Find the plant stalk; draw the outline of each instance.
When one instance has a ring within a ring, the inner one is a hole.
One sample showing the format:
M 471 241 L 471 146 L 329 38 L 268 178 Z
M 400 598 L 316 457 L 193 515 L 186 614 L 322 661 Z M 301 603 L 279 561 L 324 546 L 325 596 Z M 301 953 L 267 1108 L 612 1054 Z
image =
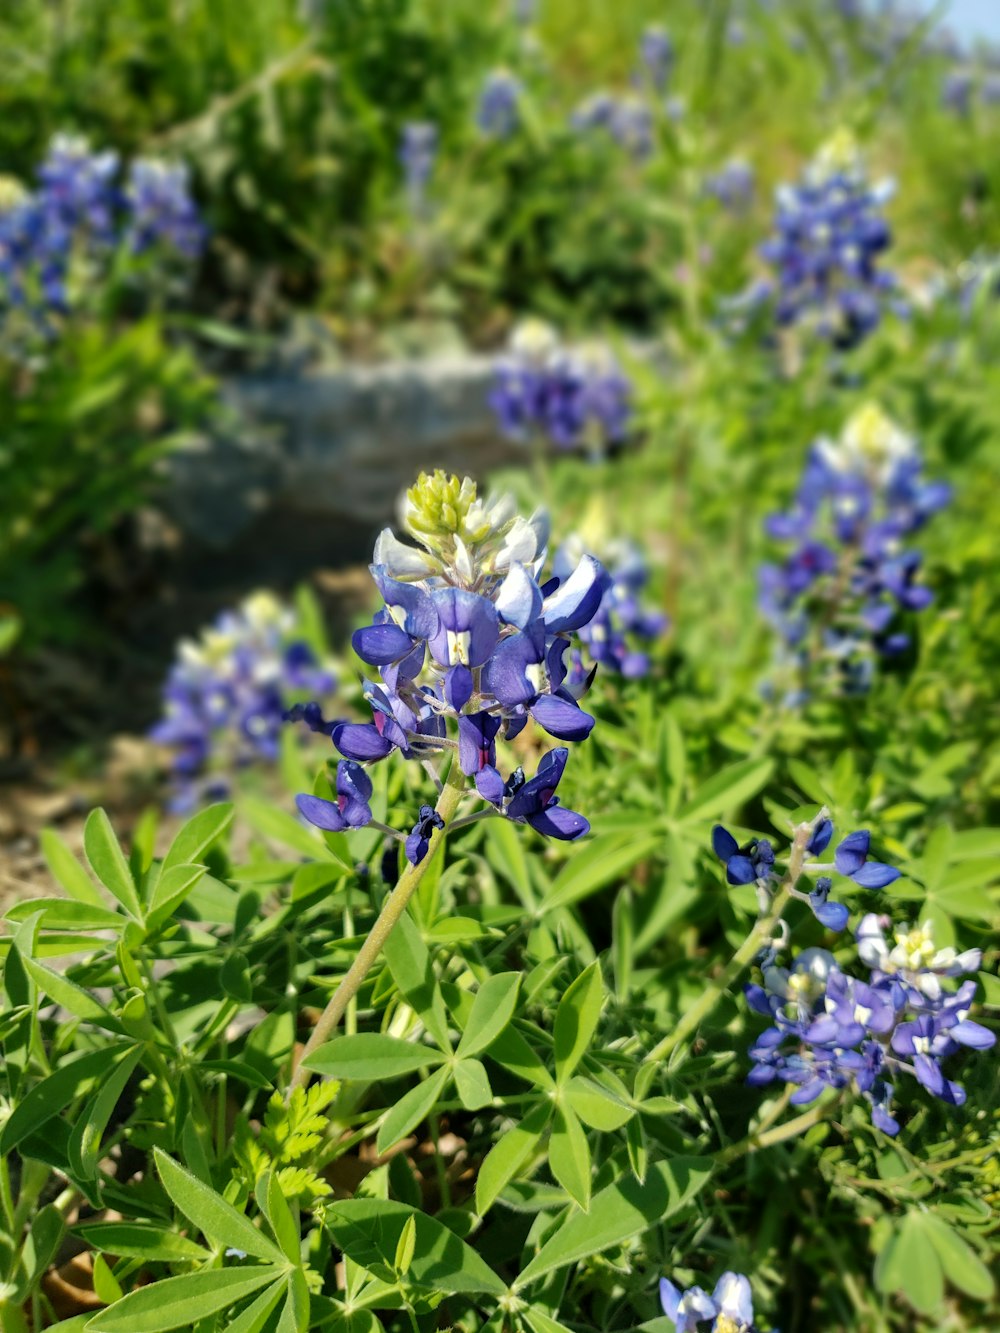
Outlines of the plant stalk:
M 453 762 L 445 785 L 438 799 L 436 810 L 445 823 L 445 829 L 435 829 L 430 839 L 428 852 L 418 865 L 408 864 L 384 905 L 370 932 L 316 1024 L 294 1068 L 285 1099 L 297 1088 L 306 1085 L 311 1073 L 305 1066 L 306 1059 L 328 1040 L 381 952 L 384 944 L 404 912 L 432 859 L 450 823 L 466 790 L 465 779 L 457 763 Z

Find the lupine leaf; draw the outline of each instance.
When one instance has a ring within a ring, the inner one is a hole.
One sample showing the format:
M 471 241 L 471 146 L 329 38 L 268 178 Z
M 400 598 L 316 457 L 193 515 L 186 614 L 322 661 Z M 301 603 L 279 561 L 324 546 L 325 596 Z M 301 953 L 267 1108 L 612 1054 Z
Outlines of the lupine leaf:
M 504 1188 L 537 1149 L 553 1112 L 553 1105 L 546 1100 L 533 1107 L 521 1123 L 503 1133 L 497 1138 L 480 1167 L 476 1184 L 476 1210 L 481 1215 L 485 1214 Z
M 231 1306 L 275 1279 L 279 1275 L 272 1266 L 258 1268 L 209 1269 L 190 1274 L 165 1279 L 137 1289 L 93 1317 L 86 1326 L 87 1333 L 167 1333 L 171 1330 L 193 1328 L 196 1323 Z
M 118 842 L 107 815 L 103 809 L 94 809 L 89 816 L 84 827 L 84 847 L 88 862 L 94 873 L 101 882 L 137 921 L 142 919 L 142 912 L 131 870 Z
M 429 1047 L 378 1033 L 339 1037 L 321 1046 L 304 1063 L 307 1068 L 321 1074 L 346 1080 L 372 1082 L 398 1077 L 441 1062 L 443 1058 L 440 1052 Z
M 600 1191 L 592 1199 L 590 1212 L 570 1215 L 543 1245 L 514 1283 L 517 1288 L 530 1284 L 546 1274 L 626 1241 L 675 1214 L 696 1196 L 708 1181 L 712 1170 L 712 1163 L 706 1159 L 680 1157 L 653 1165 L 642 1184 L 629 1176 Z
M 549 1144 L 549 1166 L 556 1179 L 585 1212 L 590 1208 L 592 1167 L 589 1147 L 586 1135 L 575 1113 L 570 1106 L 565 1104 L 556 1107 Z
M 487 1049 L 496 1038 L 508 1025 L 516 1009 L 521 973 L 507 972 L 490 976 L 480 987 L 477 993 L 456 1053 L 461 1057 L 474 1056 Z
M 379 1154 L 385 1153 L 408 1134 L 428 1116 L 451 1077 L 451 1068 L 445 1067 L 437 1070 L 410 1090 L 394 1104 L 380 1127 L 375 1148 Z
M 206 851 L 222 836 L 233 820 L 235 809 L 233 803 L 218 803 L 200 811 L 185 823 L 175 836 L 162 862 L 161 875 L 175 867 L 200 861 Z
M 153 1148 L 157 1169 L 165 1189 L 177 1208 L 208 1238 L 218 1245 L 235 1248 L 261 1259 L 281 1265 L 285 1263 L 285 1255 L 252 1222 L 208 1186 L 158 1148 Z
M 603 982 L 599 964 L 595 962 L 576 978 L 563 995 L 556 1012 L 554 1024 L 554 1044 L 558 1082 L 565 1083 L 572 1074 L 589 1045 L 596 1029 L 604 998 Z

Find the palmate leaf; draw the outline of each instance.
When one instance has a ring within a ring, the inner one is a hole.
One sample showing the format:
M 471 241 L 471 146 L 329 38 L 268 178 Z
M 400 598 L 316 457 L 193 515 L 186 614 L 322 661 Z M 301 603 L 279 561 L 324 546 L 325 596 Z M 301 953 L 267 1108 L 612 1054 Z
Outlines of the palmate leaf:
M 630 1177 L 605 1188 L 592 1198 L 590 1212 L 572 1214 L 559 1226 L 518 1277 L 514 1288 L 526 1286 L 549 1273 L 631 1239 L 679 1211 L 699 1193 L 711 1176 L 712 1162 L 706 1159 L 680 1157 L 651 1166 L 642 1184 Z
M 326 1222 L 338 1246 L 358 1265 L 387 1282 L 394 1282 L 394 1266 L 405 1226 L 412 1221 L 414 1237 L 407 1277 L 409 1285 L 452 1294 L 482 1294 L 496 1297 L 506 1292 L 505 1284 L 487 1265 L 477 1252 L 436 1219 L 399 1202 L 373 1199 L 354 1199 L 332 1204 L 326 1209 Z M 389 1304 L 395 1303 L 390 1291 Z
M 235 1248 L 268 1262 L 283 1265 L 287 1261 L 281 1250 L 253 1225 L 251 1221 L 208 1186 L 158 1148 L 153 1149 L 159 1175 L 166 1191 L 177 1208 L 207 1237 L 218 1245 Z

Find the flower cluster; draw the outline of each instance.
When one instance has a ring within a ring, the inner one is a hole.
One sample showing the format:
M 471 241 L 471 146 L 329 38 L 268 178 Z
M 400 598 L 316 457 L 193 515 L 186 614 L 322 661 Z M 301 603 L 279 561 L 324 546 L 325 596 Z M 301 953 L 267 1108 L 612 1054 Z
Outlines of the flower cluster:
M 855 346 L 876 328 L 897 287 L 893 276 L 879 268 L 880 258 L 891 242 L 891 232 L 882 210 L 893 192 L 892 182 L 869 183 L 857 145 L 848 133 L 841 131 L 822 148 L 798 184 L 783 187 L 777 192 L 776 233 L 762 248 L 761 255 L 775 267 L 775 277 L 761 288 L 758 299 L 766 302 L 780 327 L 803 324 L 841 349 Z
M 637 72 L 637 81 L 641 83 L 648 82 L 655 91 L 661 93 L 665 90 L 675 62 L 676 54 L 673 42 L 668 32 L 661 25 L 651 25 L 642 32 L 639 47 L 639 68 Z
M 752 165 L 741 158 L 734 158 L 723 164 L 720 169 L 707 177 L 704 186 L 705 194 L 714 199 L 728 211 L 734 213 L 740 213 L 748 209 L 754 199 L 755 185 L 755 175 Z
M 235 772 L 255 762 L 272 762 L 277 758 L 283 717 L 299 696 L 326 696 L 335 688 L 335 678 L 301 637 L 295 613 L 267 592 L 249 597 L 237 610 L 226 612 L 195 641 L 182 640 L 164 688 L 164 716 L 151 731 L 151 738 L 170 749 L 173 780 L 171 809 L 187 812 L 205 801 L 222 798 L 229 790 Z
M 899 878 L 900 872 L 895 868 L 869 858 L 870 836 L 868 829 L 852 832 L 839 843 L 835 851 L 833 865 L 806 864 L 806 858 L 822 856 L 832 840 L 835 826 L 822 814 L 808 826 L 803 826 L 802 835 L 796 843 L 797 858 L 789 864 L 789 882 L 783 887 L 788 896 L 805 902 L 818 920 L 828 929 L 839 932 L 846 927 L 850 913 L 845 905 L 830 899 L 833 881 L 829 874 L 819 875 L 811 891 L 805 892 L 798 889 L 793 881 L 802 870 L 832 870 L 866 889 L 882 889 Z M 771 901 L 773 885 L 780 880 L 775 867 L 775 851 L 769 839 L 754 839 L 742 846 L 722 825 L 715 825 L 712 834 L 713 850 L 725 865 L 727 882 L 734 886 L 756 884 L 762 910 L 766 910 Z
M 963 1088 L 944 1074 L 941 1062 L 964 1047 L 981 1050 L 994 1046 L 995 1034 L 967 1017 L 977 989 L 971 978 L 951 990 L 941 983 L 977 970 L 982 960 L 978 948 L 959 954 L 952 947 L 936 949 L 930 923 L 895 930 L 891 947 L 883 934 L 889 919 L 867 913 L 856 931 L 858 957 L 868 972 L 867 980 L 845 973 L 829 951 L 807 948 L 788 969 L 777 966 L 773 950 L 763 960 L 763 985 L 749 985 L 745 991 L 750 1008 L 772 1021 L 748 1052 L 755 1063 L 747 1081 L 757 1087 L 780 1081 L 795 1087 L 790 1100 L 795 1105 L 809 1104 L 828 1088 L 858 1091 L 869 1101 L 873 1123 L 890 1136 L 899 1133 L 899 1123 L 892 1111 L 894 1080 L 909 1074 L 938 1099 L 958 1107 L 966 1101 Z
M 760 571 L 760 607 L 782 637 L 782 657 L 799 678 L 785 702 L 800 703 L 808 687 L 820 676 L 824 689 L 857 692 L 870 686 L 877 659 L 906 651 L 911 639 L 896 624 L 900 611 L 920 611 L 931 603 L 932 593 L 916 581 L 921 562 L 920 552 L 903 544 L 950 498 L 948 485 L 924 480 L 915 442 L 877 406 L 870 403 L 851 416 L 838 440 L 821 439 L 811 450 L 791 512 L 771 516 L 765 527 L 770 537 L 795 544 L 783 564 L 765 564 Z
M 595 721 L 578 704 L 587 683 L 571 687 L 565 661 L 574 633 L 589 623 L 600 607 L 609 579 L 599 562 L 585 555 L 567 576 L 538 582 L 546 554 L 547 526 L 544 516 L 519 517 L 510 496 L 482 501 L 473 482 L 439 473 L 421 477 L 407 495 L 402 515 L 403 530 L 417 545 L 407 545 L 386 528 L 377 539 L 371 572 L 385 603 L 370 625 L 355 632 L 352 642 L 359 658 L 379 670 L 379 681 L 363 683 L 372 721 L 326 721 L 299 708 L 290 715 L 329 735 L 340 755 L 334 802 L 300 796 L 298 805 L 305 818 L 330 830 L 371 821 L 362 814 L 367 778 L 359 767 L 397 752 L 410 759 L 429 759 L 451 750 L 467 787 L 495 813 L 559 839 L 576 839 L 590 828 L 584 817 L 560 805 L 556 794 L 569 754 L 563 746 L 546 753 L 530 781 L 518 767 L 504 777 L 499 768 L 497 742 L 514 740 L 530 718 L 552 737 L 572 742 L 587 738 Z M 410 861 L 421 861 L 436 823 L 431 807 L 424 807 L 405 845 Z
M 581 536 L 566 541 L 557 550 L 553 560 L 553 572 L 556 577 L 566 577 L 586 550 L 599 555 L 609 572 L 609 584 L 600 605 L 591 621 L 579 630 L 579 638 L 586 649 L 587 656 L 604 671 L 632 679 L 647 675 L 650 669 L 650 659 L 646 647 L 663 633 L 669 621 L 663 613 L 647 609 L 642 602 L 642 595 L 649 578 L 649 569 L 641 550 L 631 541 L 619 540 L 602 543 L 599 550 L 585 543 Z M 582 654 L 575 649 L 571 654 L 570 680 L 582 681 L 587 673 Z
M 520 124 L 519 102 L 522 91 L 521 81 L 509 71 L 501 69 L 489 74 L 481 90 L 476 116 L 476 124 L 482 133 L 490 138 L 507 139 L 516 132 Z
M 520 440 L 533 436 L 549 440 L 558 449 L 584 449 L 597 458 L 627 439 L 632 422 L 632 387 L 608 348 L 595 344 L 572 348 L 562 346 L 553 329 L 539 320 L 526 320 L 514 330 L 507 353 L 498 360 L 490 403 L 506 436 Z
M 653 111 L 645 97 L 637 93 L 613 94 L 601 91 L 590 95 L 576 108 L 571 117 L 571 128 L 582 133 L 606 133 L 616 144 L 638 160 L 648 157 L 653 152 L 655 123 Z
M 0 193 L 0 305 L 24 309 L 39 326 L 48 328 L 48 316 L 65 314 L 71 306 L 70 285 L 77 268 L 87 275 L 98 258 L 123 242 L 134 252 L 155 246 L 188 259 L 196 258 L 204 244 L 205 230 L 190 192 L 186 170 L 141 158 L 132 164 L 124 189 L 120 183 L 120 160 L 115 152 L 92 153 L 84 139 L 56 135 L 37 173 L 37 189 L 28 192 L 9 183 Z
M 438 148 L 438 130 L 434 124 L 423 122 L 409 122 L 403 126 L 399 147 L 399 160 L 402 167 L 409 209 L 412 215 L 417 218 L 424 213 L 426 202 L 426 192 L 434 166 Z
M 667 1278 L 661 1278 L 659 1286 L 661 1304 L 667 1318 L 673 1321 L 676 1333 L 697 1333 L 700 1325 L 712 1319 L 711 1333 L 754 1333 L 752 1293 L 749 1281 L 744 1275 L 728 1271 L 722 1274 L 710 1296 L 698 1285 L 682 1290 Z

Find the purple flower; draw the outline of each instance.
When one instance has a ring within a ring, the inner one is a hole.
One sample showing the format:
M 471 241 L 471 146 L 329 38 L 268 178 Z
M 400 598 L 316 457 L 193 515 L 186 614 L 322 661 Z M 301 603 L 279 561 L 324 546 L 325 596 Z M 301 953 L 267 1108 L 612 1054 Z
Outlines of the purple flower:
M 714 825 L 712 832 L 712 844 L 716 855 L 725 863 L 727 881 L 732 885 L 743 885 L 767 880 L 773 876 L 775 857 L 772 845 L 768 839 L 753 839 L 741 848 L 734 837 L 721 825 Z
M 342 760 L 338 762 L 335 785 L 336 795 L 334 802 L 313 795 L 301 794 L 296 797 L 296 804 L 300 813 L 307 821 L 320 828 L 332 832 L 340 832 L 346 829 L 365 827 L 373 818 L 369 803 L 373 789 L 371 781 L 359 764 L 349 760 Z
M 555 793 L 564 772 L 569 752 L 563 747 L 548 752 L 540 761 L 535 778 L 525 781 L 522 771 L 518 769 L 501 789 L 493 788 L 492 799 L 506 817 L 516 822 L 528 824 L 542 835 L 562 840 L 574 840 L 589 832 L 590 824 L 582 815 L 561 806 Z
M 834 857 L 835 865 L 839 873 L 848 877 L 864 888 L 877 889 L 885 887 L 900 877 L 899 870 L 879 862 L 868 860 L 870 837 L 869 830 L 862 830 L 847 835 L 836 849 Z
M 444 828 L 444 819 L 430 806 L 425 804 L 420 807 L 418 819 L 411 832 L 405 840 L 405 854 L 412 865 L 419 864 L 427 854 L 429 847 L 429 842 L 434 830 Z

